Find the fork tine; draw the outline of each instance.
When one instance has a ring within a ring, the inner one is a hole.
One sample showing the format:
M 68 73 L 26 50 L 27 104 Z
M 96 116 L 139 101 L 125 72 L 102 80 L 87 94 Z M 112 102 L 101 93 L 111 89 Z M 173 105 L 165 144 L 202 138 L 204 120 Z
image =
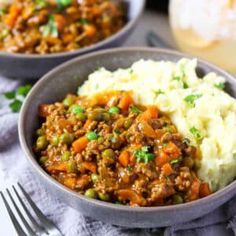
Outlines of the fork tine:
M 7 210 L 13 224 L 16 231 L 18 235 L 25 236 L 26 236 L 26 235 L 22 228 L 18 222 L 18 221 L 15 217 L 7 201 L 2 192 L 0 192 L 0 194 L 2 198 Z
M 16 203 L 11 194 L 9 190 L 10 189 L 6 189 L 7 192 L 17 212 L 17 213 L 19 216 L 26 229 L 28 234 L 33 236 L 34 234 L 35 236 L 35 232 L 32 229 L 30 225 L 28 223 L 25 218 L 22 214 Z
M 35 204 L 32 200 L 28 194 L 21 185 L 22 184 L 18 183 L 17 184 L 21 190 L 23 194 L 34 211 L 41 223 L 41 224 L 45 226 L 45 228 L 50 229 L 52 233 L 53 230 L 53 235 L 61 235 L 60 231 L 59 230 L 55 224 L 46 218 L 46 217 L 41 211 Z M 47 230 L 49 234 L 51 233 Z
M 47 230 L 44 229 L 44 228 L 39 225 L 33 217 L 29 210 L 27 208 L 25 204 L 21 198 L 18 192 L 15 187 L 16 186 L 12 186 L 13 189 L 16 195 L 16 196 L 21 204 L 27 216 L 31 222 L 32 225 L 34 225 L 35 230 L 42 233 Z

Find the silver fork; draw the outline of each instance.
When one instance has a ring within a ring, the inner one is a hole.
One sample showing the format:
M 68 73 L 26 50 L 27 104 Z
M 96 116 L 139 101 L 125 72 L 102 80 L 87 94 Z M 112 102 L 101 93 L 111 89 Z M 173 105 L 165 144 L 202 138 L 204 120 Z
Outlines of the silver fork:
M 7 194 L 4 196 L 3 192 L 0 192 L 2 198 L 16 231 L 19 236 L 36 236 L 34 235 L 43 236 L 62 236 L 62 235 L 58 228 L 49 220 L 46 217 L 41 211 L 35 204 L 27 193 L 21 185 L 17 183 L 18 187 L 12 186 L 12 191 L 13 189 L 14 194 L 9 191 L 9 189 L 6 189 Z M 20 191 L 25 198 L 25 203 L 21 198 L 19 193 Z M 33 212 L 37 219 L 34 219 L 31 212 Z M 32 211 L 30 212 L 27 205 L 31 207 Z M 6 195 L 8 195 L 8 201 L 6 196 Z

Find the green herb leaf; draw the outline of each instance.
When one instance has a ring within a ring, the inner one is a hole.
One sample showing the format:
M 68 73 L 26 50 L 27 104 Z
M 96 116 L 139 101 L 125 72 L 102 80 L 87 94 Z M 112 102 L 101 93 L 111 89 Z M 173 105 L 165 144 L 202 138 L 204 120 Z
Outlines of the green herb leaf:
M 185 89 L 189 88 L 188 84 L 184 81 L 183 82 L 183 88 Z
M 17 112 L 20 111 L 22 105 L 22 101 L 21 101 L 17 99 L 14 100 L 14 101 L 9 104 L 11 105 L 9 105 L 11 109 L 13 112 Z
M 0 8 L 0 16 L 2 16 L 6 14 L 7 12 L 6 8 Z
M 164 92 L 160 89 L 153 91 L 157 97 L 158 96 L 161 94 L 164 94 Z
M 114 132 L 119 135 L 120 133 L 121 135 L 121 130 L 119 129 L 115 129 Z
M 49 3 L 45 0 L 36 0 L 36 9 L 39 10 L 46 7 L 48 4 Z
M 4 93 L 5 98 L 10 99 L 14 99 L 16 95 L 16 92 L 14 91 L 10 91 L 12 92 L 8 92 Z
M 141 111 L 138 107 L 134 106 L 131 106 L 129 109 L 130 112 L 135 113 L 140 113 Z
M 81 24 L 84 25 L 88 24 L 88 20 L 85 18 L 81 18 L 80 21 Z
M 195 106 L 195 101 L 201 97 L 203 95 L 199 94 L 193 95 L 194 94 L 190 95 L 189 95 L 184 98 L 184 101 L 190 105 L 193 106 Z
M 33 85 L 28 84 L 27 85 L 18 87 L 18 88 L 16 92 L 17 94 L 22 96 L 25 97 L 26 97 L 30 90 L 31 90 L 32 86 Z
M 59 8 L 64 8 L 68 6 L 72 3 L 72 0 L 56 0 L 57 4 Z
M 191 129 L 189 130 L 194 137 L 198 140 L 202 138 L 202 137 L 199 131 L 196 127 L 191 127 L 193 128 L 189 128 Z
M 149 153 L 148 151 L 149 147 L 147 146 L 145 146 L 140 149 L 135 151 L 134 154 L 134 155 L 138 162 L 144 162 L 146 164 L 151 161 L 154 160 L 155 156 L 153 153 Z
M 181 156 L 180 158 L 170 161 L 170 164 L 176 164 L 182 161 L 183 159 Z
M 53 15 L 50 15 L 48 21 L 48 23 L 47 24 L 40 27 L 40 31 L 41 31 L 44 37 L 48 37 L 50 35 L 54 37 L 58 37 L 59 33 L 57 27 L 57 23 L 56 25 L 55 19 Z
M 215 84 L 214 86 L 219 89 L 222 90 L 225 88 L 225 84 L 223 83 L 217 83 L 219 84 Z
M 128 166 L 127 169 L 130 173 L 133 169 L 133 167 L 132 166 Z

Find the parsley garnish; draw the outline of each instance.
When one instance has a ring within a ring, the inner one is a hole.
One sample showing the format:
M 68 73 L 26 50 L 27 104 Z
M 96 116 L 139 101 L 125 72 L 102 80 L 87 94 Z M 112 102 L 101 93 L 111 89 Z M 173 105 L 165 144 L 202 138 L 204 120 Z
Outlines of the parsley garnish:
M 11 101 L 9 105 L 9 106 L 13 112 L 18 112 L 20 109 L 22 105 L 24 98 L 26 97 L 32 86 L 28 84 L 27 85 L 18 87 L 15 91 L 12 91 L 4 93 L 5 98 Z
M 133 167 L 131 166 L 127 166 L 127 170 L 130 172 L 133 171 Z
M 202 137 L 199 131 L 196 127 L 192 126 L 194 127 L 190 128 L 190 130 L 189 130 L 195 138 L 199 140 L 199 139 L 203 138 Z
M 2 16 L 6 14 L 7 12 L 5 8 L 0 8 L 0 16 Z
M 225 84 L 223 83 L 217 83 L 219 84 L 215 84 L 214 86 L 219 89 L 222 90 L 225 88 Z
M 160 89 L 153 91 L 157 97 L 158 96 L 161 94 L 164 94 L 164 92 Z
M 58 37 L 58 33 L 59 35 L 57 25 L 55 21 L 55 19 L 53 15 L 50 15 L 48 21 L 48 23 L 47 24 L 40 27 L 40 31 L 41 31 L 44 37 L 46 37 L 50 35 L 54 37 Z
M 68 6 L 72 3 L 72 0 L 56 0 L 57 4 L 59 8 L 64 8 Z
M 148 152 L 149 147 L 147 146 L 145 146 L 140 149 L 135 151 L 134 154 L 134 155 L 138 162 L 144 162 L 146 164 L 150 161 L 154 160 L 155 156 L 153 153 Z
M 137 107 L 132 105 L 129 109 L 130 112 L 135 113 L 139 113 L 142 111 Z
M 36 0 L 36 9 L 38 9 L 38 10 L 43 8 L 47 6 L 48 4 L 49 3 L 45 0 Z
M 193 106 L 195 106 L 195 101 L 201 97 L 203 95 L 199 94 L 195 94 L 197 95 L 191 94 L 193 95 L 189 95 L 184 98 L 184 101 L 190 105 Z
M 176 164 L 182 161 L 183 159 L 181 156 L 179 159 L 175 159 L 171 161 L 170 160 L 170 164 Z
M 81 18 L 80 21 L 81 24 L 83 25 L 88 24 L 88 20 L 85 18 Z

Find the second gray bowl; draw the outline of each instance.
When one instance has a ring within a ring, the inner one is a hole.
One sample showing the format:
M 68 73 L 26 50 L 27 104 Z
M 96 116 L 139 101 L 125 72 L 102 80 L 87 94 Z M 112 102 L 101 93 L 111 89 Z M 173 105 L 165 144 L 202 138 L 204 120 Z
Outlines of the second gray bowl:
M 19 124 L 19 135 L 22 148 L 36 176 L 40 178 L 49 192 L 64 202 L 78 210 L 85 215 L 108 223 L 122 226 L 142 228 L 151 227 L 160 227 L 167 226 L 191 220 L 199 217 L 213 210 L 231 198 L 236 192 L 236 182 L 231 183 L 223 189 L 207 197 L 191 202 L 178 205 L 155 207 L 131 207 L 113 204 L 87 198 L 67 188 L 56 181 L 43 170 L 37 162 L 32 149 L 34 136 L 36 130 L 39 126 L 39 121 L 37 113 L 38 105 L 42 103 L 51 103 L 62 100 L 67 93 L 75 93 L 78 87 L 86 80 L 88 75 L 99 67 L 104 67 L 112 71 L 118 68 L 127 68 L 134 62 L 140 59 L 167 60 L 175 62 L 182 58 L 187 56 L 182 54 L 166 50 L 139 48 L 127 49 L 119 49 L 107 50 L 91 54 L 74 59 L 58 67 L 43 77 L 33 88 L 22 107 Z M 236 81 L 232 76 L 218 68 L 205 62 L 199 60 L 198 64 L 197 73 L 202 75 L 212 71 L 226 78 L 228 91 L 236 98 Z

